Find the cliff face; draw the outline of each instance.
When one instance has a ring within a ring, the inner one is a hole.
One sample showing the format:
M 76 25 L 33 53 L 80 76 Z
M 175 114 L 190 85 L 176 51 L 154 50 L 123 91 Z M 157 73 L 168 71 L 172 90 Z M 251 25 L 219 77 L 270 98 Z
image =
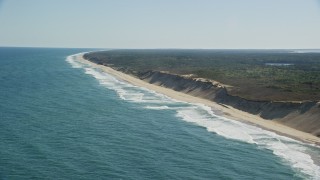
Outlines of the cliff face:
M 314 135 L 320 137 L 320 103 L 315 101 L 301 102 L 282 102 L 260 101 L 254 101 L 235 96 L 230 95 L 225 87 L 216 82 L 177 75 L 164 72 L 152 71 L 148 71 L 143 73 L 135 73 L 135 75 L 141 79 L 150 83 L 165 87 L 195 96 L 203 98 L 219 103 L 224 104 L 249 113 L 261 116 L 262 118 L 270 120 L 275 120 L 285 125 Z

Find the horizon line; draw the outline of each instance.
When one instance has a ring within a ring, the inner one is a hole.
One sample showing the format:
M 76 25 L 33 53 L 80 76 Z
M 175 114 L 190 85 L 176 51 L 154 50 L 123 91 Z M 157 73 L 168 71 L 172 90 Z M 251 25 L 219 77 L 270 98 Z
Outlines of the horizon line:
M 66 47 L 48 46 L 4 46 L 0 45 L 0 48 L 43 48 L 62 49 L 110 49 L 124 49 L 131 50 L 144 50 L 151 49 L 149 50 L 155 49 L 153 50 L 157 49 L 162 50 L 160 49 L 167 50 L 165 49 L 169 50 L 171 49 L 174 50 L 209 50 L 320 50 L 320 48 L 172 48 L 168 47 L 150 48 L 110 48 L 104 47 L 106 48 L 100 47 Z

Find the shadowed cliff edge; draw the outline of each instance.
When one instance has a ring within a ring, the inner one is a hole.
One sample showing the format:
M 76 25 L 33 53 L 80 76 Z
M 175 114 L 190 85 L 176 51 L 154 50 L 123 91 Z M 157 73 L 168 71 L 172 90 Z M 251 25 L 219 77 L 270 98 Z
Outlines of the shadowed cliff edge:
M 282 124 L 304 132 L 312 134 L 315 136 L 320 137 L 320 102 L 316 101 L 260 101 L 250 100 L 237 96 L 229 94 L 225 85 L 215 81 L 202 78 L 195 78 L 191 76 L 187 76 L 179 75 L 163 71 L 152 71 L 152 70 L 141 72 L 121 67 L 111 66 L 112 68 L 138 78 L 149 83 L 168 88 L 194 96 L 210 100 L 226 107 L 230 106 L 237 109 L 259 116 L 267 120 L 274 120 Z M 101 65 L 110 66 L 107 64 L 103 63 L 98 59 L 85 54 L 83 57 L 90 61 Z

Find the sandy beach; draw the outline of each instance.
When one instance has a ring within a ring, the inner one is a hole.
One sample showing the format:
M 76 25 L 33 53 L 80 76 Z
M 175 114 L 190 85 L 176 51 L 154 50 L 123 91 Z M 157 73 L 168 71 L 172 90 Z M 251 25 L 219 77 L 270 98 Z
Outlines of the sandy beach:
M 82 63 L 88 64 L 97 68 L 101 69 L 107 73 L 117 78 L 127 82 L 134 85 L 146 88 L 165 95 L 174 99 L 186 102 L 193 103 L 200 103 L 210 107 L 215 111 L 221 112 L 222 116 L 235 120 L 254 125 L 277 133 L 278 134 L 286 136 L 309 143 L 320 145 L 320 138 L 308 133 L 303 132 L 283 125 L 274 121 L 262 119 L 261 117 L 244 112 L 225 105 L 221 105 L 211 101 L 204 99 L 196 97 L 170 89 L 156 85 L 150 84 L 144 81 L 118 71 L 106 66 L 96 64 L 86 60 L 81 56 L 84 54 L 80 54 L 77 56 L 77 60 Z

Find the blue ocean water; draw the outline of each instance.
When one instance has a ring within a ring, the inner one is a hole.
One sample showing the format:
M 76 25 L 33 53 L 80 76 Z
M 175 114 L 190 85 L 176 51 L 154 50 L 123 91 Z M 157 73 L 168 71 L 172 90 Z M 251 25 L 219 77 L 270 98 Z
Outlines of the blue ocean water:
M 73 54 L 89 51 L 92 49 L 56 49 L 34 48 L 0 48 L 0 179 L 320 179 L 320 168 L 316 161 L 320 156 L 320 149 L 276 134 L 262 129 L 218 116 L 207 107 L 200 104 L 192 104 L 180 102 L 149 90 L 131 85 L 115 78 L 99 70 L 79 62 Z

